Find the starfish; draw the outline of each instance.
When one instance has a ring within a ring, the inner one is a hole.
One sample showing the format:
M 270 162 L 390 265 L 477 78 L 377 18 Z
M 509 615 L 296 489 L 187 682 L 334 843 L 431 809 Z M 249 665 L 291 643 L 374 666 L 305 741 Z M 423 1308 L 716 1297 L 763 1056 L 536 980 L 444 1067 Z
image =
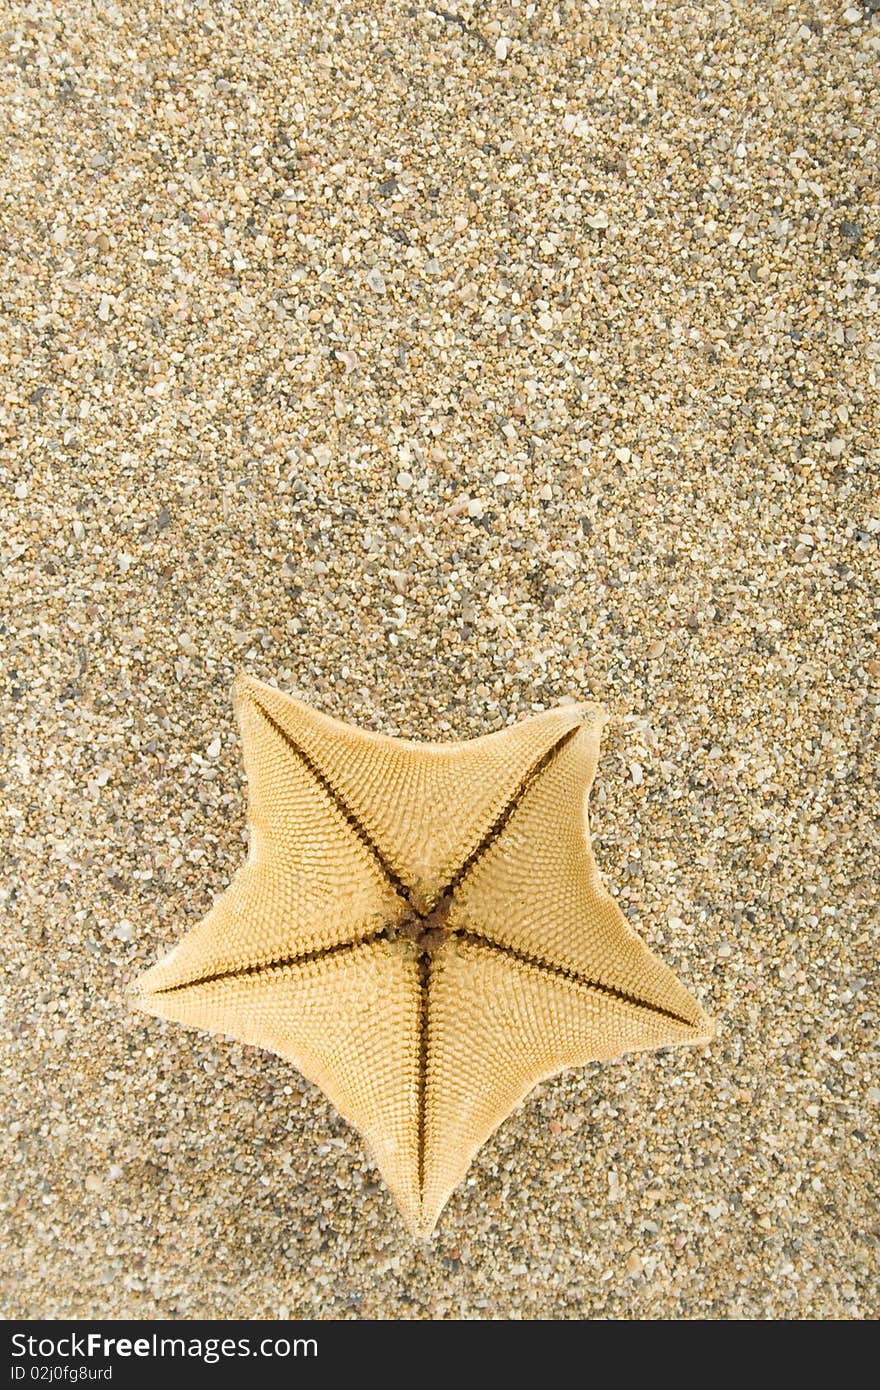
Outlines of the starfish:
M 462 744 L 421 744 L 352 727 L 248 676 L 240 676 L 234 694 L 248 780 L 248 859 L 204 919 L 133 985 L 134 1003 L 149 1013 L 251 1043 L 284 1057 L 323 1091 L 366 1141 L 412 1235 L 426 1239 L 479 1148 L 536 1084 L 563 1069 L 637 1050 L 709 1042 L 715 1029 L 697 1002 L 637 936 L 600 880 L 589 842 L 586 802 L 596 769 L 604 711 L 590 702 L 561 706 Z

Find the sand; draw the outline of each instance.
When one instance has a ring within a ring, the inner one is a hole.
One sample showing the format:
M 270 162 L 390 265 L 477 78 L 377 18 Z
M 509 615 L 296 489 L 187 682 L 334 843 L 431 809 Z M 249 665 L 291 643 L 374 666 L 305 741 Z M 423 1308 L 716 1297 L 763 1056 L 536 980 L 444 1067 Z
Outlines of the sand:
M 2 15 L 2 567 L 4 1228 L 1 1313 L 6 1317 L 691 1318 L 876 1318 L 877 1024 L 870 979 L 876 958 L 877 790 L 870 780 L 880 658 L 871 606 L 880 522 L 871 476 L 878 459 L 878 5 L 802 4 L 276 4 L 20 4 Z M 603 700 L 612 712 L 591 807 L 594 849 L 628 919 L 720 1023 L 710 1048 L 652 1053 L 573 1071 L 541 1085 L 482 1150 L 427 1246 L 410 1242 L 361 1142 L 318 1091 L 274 1056 L 131 1012 L 125 986 L 203 915 L 244 857 L 245 788 L 229 687 L 242 669 L 363 726 L 425 740 L 475 737 L 568 697 Z

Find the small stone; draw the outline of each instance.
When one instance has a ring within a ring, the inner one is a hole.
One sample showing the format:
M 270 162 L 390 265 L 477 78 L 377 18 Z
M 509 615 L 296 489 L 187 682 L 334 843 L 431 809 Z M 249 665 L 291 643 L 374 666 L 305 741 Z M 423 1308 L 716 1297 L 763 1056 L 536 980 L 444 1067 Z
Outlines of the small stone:
M 586 218 L 586 221 L 588 226 L 595 230 L 601 230 L 606 229 L 609 225 L 608 213 L 601 209 L 596 213 Z
M 357 355 L 354 351 L 349 349 L 340 350 L 336 349 L 336 358 L 344 365 L 346 377 L 356 370 L 359 364 L 359 360 Z
M 656 659 L 663 655 L 666 647 L 665 639 L 657 639 L 651 643 L 646 650 L 646 657 L 652 660 Z
M 632 1251 L 627 1260 L 626 1269 L 628 1276 L 635 1278 L 641 1276 L 644 1270 L 644 1264 L 640 1255 L 636 1251 Z
M 544 485 L 543 485 L 539 491 L 539 498 L 543 501 L 551 501 L 553 497 L 553 491 L 552 487 L 549 483 Z
M 502 62 L 506 60 L 510 51 L 511 43 L 511 39 L 505 36 L 500 36 L 495 44 L 495 55 L 498 60 Z
M 73 532 L 74 538 L 78 541 L 83 541 L 85 534 L 85 528 L 82 522 L 77 518 L 73 523 Z
M 381 271 L 377 267 L 373 267 L 368 273 L 366 277 L 366 284 L 377 294 L 384 295 L 386 290 L 386 286 L 384 277 Z
M 484 509 L 482 501 L 476 498 L 472 498 L 468 503 L 467 508 L 467 513 L 470 518 L 475 519 L 481 519 L 484 513 Z
M 414 480 L 413 475 L 409 472 L 405 470 L 400 470 L 396 476 L 396 485 L 403 491 L 408 491 L 412 488 Z
M 625 464 L 629 462 L 631 457 L 631 452 L 628 447 L 622 446 L 615 449 L 615 457 L 620 463 Z
M 222 744 L 221 738 L 217 735 L 208 746 L 205 751 L 208 758 L 215 759 L 220 755 Z
M 17 500 L 23 500 L 27 497 L 28 489 L 27 481 L 21 480 L 14 485 L 14 495 Z

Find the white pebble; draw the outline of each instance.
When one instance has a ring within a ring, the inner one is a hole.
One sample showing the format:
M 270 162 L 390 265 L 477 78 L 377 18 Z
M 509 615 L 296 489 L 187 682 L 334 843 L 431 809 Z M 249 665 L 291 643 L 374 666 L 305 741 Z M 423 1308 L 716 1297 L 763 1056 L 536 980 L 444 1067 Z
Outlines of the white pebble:
M 502 36 L 496 41 L 495 48 L 495 57 L 501 61 L 505 61 L 510 51 L 511 41 L 508 37 Z
M 396 485 L 403 491 L 408 491 L 413 485 L 414 480 L 412 474 L 405 470 L 400 470 L 396 476 Z
M 206 748 L 206 756 L 213 759 L 217 758 L 220 754 L 222 745 L 221 738 L 217 735 Z
M 378 294 L 384 294 L 386 288 L 384 276 L 379 268 L 375 267 L 367 274 L 366 280 L 367 284 L 372 290 Z

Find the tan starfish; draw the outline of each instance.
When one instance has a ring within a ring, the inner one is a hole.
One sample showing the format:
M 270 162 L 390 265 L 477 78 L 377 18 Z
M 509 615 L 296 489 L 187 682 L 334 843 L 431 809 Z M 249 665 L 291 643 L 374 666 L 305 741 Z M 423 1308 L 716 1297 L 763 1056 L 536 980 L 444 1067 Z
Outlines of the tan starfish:
M 350 727 L 251 677 L 239 677 L 234 695 L 249 785 L 250 850 L 245 864 L 202 922 L 134 985 L 135 1002 L 148 1012 L 264 1047 L 288 1060 L 321 1088 L 364 1137 L 412 1234 L 426 1238 L 480 1146 L 536 1083 L 567 1067 L 618 1057 L 623 1052 L 710 1040 L 714 1027 L 692 996 L 638 938 L 600 881 L 588 840 L 586 800 L 594 776 L 604 712 L 593 704 L 563 705 L 490 735 L 454 745 L 420 744 Z

